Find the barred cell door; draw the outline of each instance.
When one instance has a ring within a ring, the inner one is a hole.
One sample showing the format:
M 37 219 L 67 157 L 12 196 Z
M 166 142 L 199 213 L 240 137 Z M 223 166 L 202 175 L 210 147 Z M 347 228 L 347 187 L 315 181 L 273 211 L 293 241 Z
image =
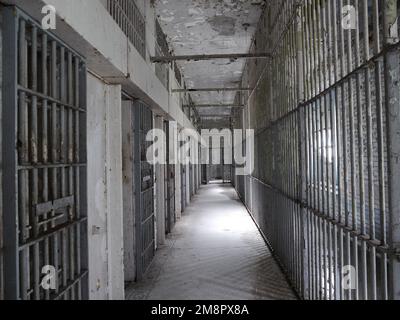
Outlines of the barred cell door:
M 84 60 L 79 55 L 50 33 L 44 31 L 32 20 L 14 7 L 8 7 L 2 11 L 3 17 L 3 61 L 4 65 L 3 110 L 3 182 L 5 257 L 5 299 L 87 299 L 87 230 L 86 219 L 87 215 L 86 200 L 86 73 Z
M 165 230 L 167 234 L 171 232 L 173 227 L 176 222 L 175 207 L 175 165 L 170 163 L 170 151 L 172 147 L 170 144 L 170 133 L 169 126 L 167 120 L 164 123 L 164 130 L 166 133 L 166 155 L 167 163 L 165 166 L 165 206 L 166 210 L 165 219 Z
M 183 213 L 186 207 L 186 167 L 185 165 L 181 165 L 181 210 Z
M 154 166 L 150 164 L 147 158 L 147 151 L 153 142 L 145 140 L 149 131 L 153 129 L 153 113 L 146 105 L 139 101 L 136 101 L 133 106 L 135 123 L 134 127 L 135 141 L 134 145 L 135 150 L 134 154 L 139 156 L 135 157 L 135 210 L 136 242 L 137 280 L 141 280 L 144 274 L 147 270 L 155 254 L 155 230 L 154 226 L 155 222 L 154 209 Z

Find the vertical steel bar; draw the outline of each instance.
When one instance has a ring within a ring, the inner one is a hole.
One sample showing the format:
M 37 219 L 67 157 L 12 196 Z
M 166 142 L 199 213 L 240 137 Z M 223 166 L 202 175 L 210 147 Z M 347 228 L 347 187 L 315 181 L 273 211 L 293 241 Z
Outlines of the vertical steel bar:
M 42 99 L 42 111 L 41 115 L 42 121 L 41 149 L 42 162 L 45 166 L 48 162 L 48 103 L 47 99 Z M 48 41 L 46 33 L 42 33 L 42 37 L 41 60 L 42 66 L 41 72 L 42 80 L 42 92 L 44 96 L 48 96 L 48 65 L 47 67 L 48 59 Z M 42 201 L 47 202 L 49 198 L 48 195 L 48 168 L 44 167 L 42 170 Z M 50 247 L 49 240 L 47 237 L 44 240 L 44 265 L 49 265 L 49 245 Z M 45 299 L 50 299 L 50 294 L 49 290 L 45 290 Z M 47 231 L 47 224 L 45 224 L 43 228 L 43 232 Z M 47 220 L 47 215 L 44 215 L 43 218 Z
M 74 130 L 75 116 L 73 108 L 69 108 L 68 115 L 68 161 L 70 165 L 68 169 L 69 175 L 69 194 L 75 194 L 74 185 L 74 170 L 72 164 L 75 159 L 74 149 L 75 151 L 75 137 Z M 69 79 L 68 83 L 69 87 L 69 105 L 75 105 L 76 95 L 76 90 L 75 83 L 78 76 L 75 69 L 76 61 L 75 57 L 72 57 L 72 53 L 68 52 L 68 65 Z M 69 266 L 70 274 L 70 278 L 74 279 L 76 275 L 76 248 L 75 227 L 73 226 L 69 228 L 69 252 L 70 250 L 69 258 L 70 268 Z M 68 208 L 69 221 L 74 221 L 76 213 L 73 207 Z M 70 291 L 71 291 L 71 298 L 75 300 L 76 292 L 76 286 L 73 286 Z
M 382 77 L 383 71 L 383 63 L 381 60 L 377 60 L 375 64 L 375 84 L 377 128 L 378 175 L 379 214 L 380 230 L 380 238 L 381 244 L 385 246 L 387 243 L 387 217 L 385 183 L 385 145 L 384 128 L 386 125 L 384 117 L 384 109 Z M 385 16 L 386 9 L 391 5 L 386 2 L 380 0 L 375 2 L 375 6 L 374 13 L 378 15 L 374 17 L 374 29 L 376 33 L 376 37 L 374 39 L 374 54 L 376 55 L 381 52 L 381 41 L 384 37 L 380 37 L 380 25 L 379 14 L 381 13 Z M 381 286 L 380 291 L 382 299 L 388 299 L 387 274 L 387 257 L 385 253 L 380 254 L 380 262 L 381 271 L 380 278 Z M 388 28 L 392 28 L 392 26 L 387 26 Z M 384 4 L 385 8 L 381 8 Z
M 80 162 L 80 119 L 80 111 L 76 109 L 74 116 L 75 116 L 74 127 L 74 134 L 75 132 L 74 141 L 74 160 L 78 165 Z M 79 167 L 76 167 L 74 176 L 75 180 L 75 186 L 74 190 L 75 196 L 75 218 L 80 220 L 81 216 L 80 195 L 80 174 Z M 75 74 L 75 79 L 74 83 L 75 87 L 74 94 L 75 94 L 74 101 L 75 107 L 80 108 L 81 101 L 80 100 L 80 59 L 76 56 L 74 65 L 75 69 L 74 76 Z M 81 253 L 81 225 L 79 222 L 76 227 L 76 272 L 79 276 L 82 270 Z M 77 285 L 77 298 L 78 300 L 82 299 L 82 285 L 80 280 Z M 69 170 L 73 171 L 74 167 Z
M 35 165 L 38 163 L 38 103 L 37 98 L 34 94 L 31 98 L 30 123 L 30 147 L 31 163 Z M 30 56 L 31 69 L 30 78 L 32 91 L 37 91 L 37 77 L 38 65 L 37 60 L 38 54 L 37 31 L 36 25 L 31 27 L 31 58 Z M 30 208 L 31 214 L 31 221 L 33 232 L 33 236 L 37 237 L 39 233 L 38 218 L 35 214 L 33 208 L 38 202 L 38 169 L 34 168 L 31 172 L 31 204 Z M 33 275 L 34 277 L 33 286 L 34 300 L 40 300 L 40 269 L 39 244 L 35 244 L 33 247 Z
M 18 191 L 19 207 L 20 244 L 24 244 L 30 236 L 29 231 L 29 172 L 26 170 L 19 170 L 19 187 Z M 19 94 L 18 121 L 18 138 L 19 146 L 18 150 L 19 162 L 20 165 L 25 165 L 29 163 L 29 147 L 28 118 L 28 106 L 26 93 L 21 91 Z M 19 84 L 26 89 L 28 86 L 28 54 L 26 34 L 26 28 L 27 28 L 25 20 L 21 19 L 19 22 L 18 57 L 19 73 Z M 20 298 L 24 300 L 28 300 L 28 293 L 30 280 L 29 277 L 30 270 L 29 269 L 29 249 L 23 249 L 20 253 Z
M 362 102 L 362 91 L 358 88 L 361 88 L 361 73 L 357 71 L 356 78 L 356 83 L 357 119 L 358 159 L 359 199 L 359 221 L 360 223 L 359 230 L 362 235 L 366 234 L 365 224 L 366 226 L 365 211 L 366 211 L 365 204 L 365 172 L 364 149 L 365 140 L 364 133 L 364 120 L 363 120 L 365 112 L 364 105 Z M 367 286 L 368 282 L 367 275 L 367 250 L 365 241 L 361 239 L 360 244 L 361 255 L 360 259 L 361 269 L 361 280 L 357 282 L 363 286 L 359 290 L 361 296 L 357 298 L 367 299 Z M 355 41 L 355 58 L 356 68 L 361 64 L 360 30 L 363 30 L 360 21 L 361 14 L 363 20 L 368 20 L 368 15 L 365 15 L 366 12 L 360 10 L 360 0 L 355 0 L 355 7 L 361 12 L 357 15 Z M 363 37 L 366 37 L 365 32 Z
M 58 144 L 59 141 L 57 131 L 57 103 L 53 102 L 51 108 L 51 162 L 56 165 L 59 161 Z M 52 97 L 56 99 L 58 98 L 57 83 L 57 43 L 54 39 L 51 42 L 51 93 Z M 55 233 L 52 237 L 52 262 L 57 274 L 56 288 L 55 292 L 58 293 L 59 289 L 59 257 L 58 238 L 59 234 Z M 51 168 L 51 195 L 53 200 L 58 199 L 59 192 L 58 191 L 58 168 Z M 55 228 L 56 225 L 54 221 L 52 221 L 51 228 Z M 53 218 L 55 214 L 54 210 L 51 215 Z
M 64 105 L 60 104 L 60 160 L 62 164 L 66 164 L 66 156 L 67 152 L 66 147 L 66 124 L 65 113 L 66 113 Z M 60 96 L 61 103 L 65 104 L 67 103 L 66 82 L 66 75 L 65 52 L 65 48 L 61 46 L 60 51 Z M 67 256 L 67 236 L 66 231 L 64 228 L 61 232 L 61 237 L 62 245 L 61 243 L 62 253 L 62 282 L 63 288 L 66 288 L 68 283 Z M 63 198 L 67 196 L 66 181 L 66 170 L 63 166 L 61 169 L 61 197 Z M 64 300 L 68 300 L 69 295 L 67 291 L 63 296 Z

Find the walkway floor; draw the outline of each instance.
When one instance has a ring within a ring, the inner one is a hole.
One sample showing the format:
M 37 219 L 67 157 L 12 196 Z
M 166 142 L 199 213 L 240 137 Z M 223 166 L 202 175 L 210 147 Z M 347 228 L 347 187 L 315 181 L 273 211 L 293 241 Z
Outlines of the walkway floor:
M 128 288 L 126 298 L 130 300 L 142 299 L 159 300 L 242 300 L 296 299 L 295 297 L 243 204 L 239 200 L 235 191 L 230 185 L 213 184 L 202 187 L 189 206 L 181 220 L 177 223 L 173 233 L 168 236 L 167 243 L 158 250 L 155 258 L 144 280 Z

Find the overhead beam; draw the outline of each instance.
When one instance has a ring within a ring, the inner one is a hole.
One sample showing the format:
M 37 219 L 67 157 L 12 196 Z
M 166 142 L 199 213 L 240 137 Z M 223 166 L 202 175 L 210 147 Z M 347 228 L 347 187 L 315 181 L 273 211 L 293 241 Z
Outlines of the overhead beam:
M 234 91 L 252 91 L 252 89 L 250 88 L 188 88 L 186 89 L 174 89 L 173 88 L 172 93 L 176 93 L 195 92 L 215 92 Z
M 151 57 L 151 63 L 169 63 L 175 61 L 202 61 L 206 60 L 227 59 L 231 60 L 244 59 L 251 59 L 270 58 L 273 56 L 269 53 L 248 53 L 244 54 L 214 54 L 192 55 L 188 55 L 166 56 L 155 56 Z
M 207 118 L 213 119 L 214 118 L 230 118 L 234 116 L 231 115 L 200 115 L 200 118 L 204 119 Z
M 244 106 L 245 105 L 231 104 L 200 104 L 198 105 L 185 105 L 182 107 L 189 108 L 187 107 L 198 108 L 206 108 L 210 107 L 225 108 L 243 108 Z

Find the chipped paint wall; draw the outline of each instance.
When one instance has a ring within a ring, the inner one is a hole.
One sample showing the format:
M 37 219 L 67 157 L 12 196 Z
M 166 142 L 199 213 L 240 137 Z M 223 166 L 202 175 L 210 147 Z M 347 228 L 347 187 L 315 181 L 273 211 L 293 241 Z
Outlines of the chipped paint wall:
M 188 0 L 170 0 L 166 1 L 156 0 L 156 11 L 164 31 L 175 54 L 180 55 L 225 53 L 247 53 L 262 10 L 263 1 L 242 1 L 226 0 L 222 1 Z M 189 62 L 182 61 L 178 63 L 182 71 L 188 87 L 234 87 L 240 83 L 244 62 L 241 58 L 235 61 L 224 60 Z M 234 92 L 219 93 L 215 92 L 190 94 L 196 104 L 219 103 L 232 103 L 235 96 Z M 198 112 L 207 114 L 210 110 L 203 109 Z
M 135 211 L 134 182 L 134 131 L 133 105 L 132 101 L 126 100 L 128 101 L 122 101 L 122 151 L 123 197 L 123 226 L 124 248 L 124 282 L 130 282 L 135 281 L 136 275 L 135 242 L 136 240 L 134 235 L 135 225 Z
M 121 151 L 122 147 L 121 120 L 121 87 L 117 85 L 107 85 L 100 80 L 89 74 L 87 83 L 88 97 L 87 115 L 88 119 L 87 125 L 88 187 L 88 206 L 89 210 L 88 219 L 89 251 L 89 297 L 94 300 L 105 299 L 124 299 L 123 250 L 122 165 Z

